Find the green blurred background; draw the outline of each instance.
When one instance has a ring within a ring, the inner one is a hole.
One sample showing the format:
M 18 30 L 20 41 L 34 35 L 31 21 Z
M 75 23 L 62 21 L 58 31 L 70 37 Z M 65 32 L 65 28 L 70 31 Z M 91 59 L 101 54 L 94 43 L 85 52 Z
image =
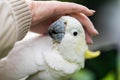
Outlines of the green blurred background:
M 90 17 L 89 17 L 95 26 L 95 28 L 99 31 L 100 35 L 96 37 L 93 38 L 94 42 L 94 44 L 89 47 L 93 50 L 99 50 L 101 51 L 101 55 L 97 58 L 88 60 L 86 60 L 85 64 L 85 68 L 81 70 L 74 75 L 73 76 L 70 80 L 120 80 L 120 58 L 119 60 L 120 56 L 120 37 L 120 0 L 58 0 L 61 1 L 73 2 L 84 5 L 87 7 L 91 9 L 96 10 L 96 14 Z

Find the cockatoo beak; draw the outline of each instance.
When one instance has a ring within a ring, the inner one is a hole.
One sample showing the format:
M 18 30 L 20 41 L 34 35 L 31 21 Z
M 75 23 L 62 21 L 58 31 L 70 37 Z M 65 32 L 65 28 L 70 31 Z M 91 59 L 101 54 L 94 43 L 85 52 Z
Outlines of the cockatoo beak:
M 64 20 L 60 19 L 56 21 L 52 24 L 50 26 L 48 29 L 48 33 L 49 35 L 53 40 L 54 41 L 60 43 L 65 34 L 65 27 Z
M 100 55 L 100 51 L 93 52 L 89 50 L 86 50 L 85 53 L 85 59 L 90 59 L 98 57 Z

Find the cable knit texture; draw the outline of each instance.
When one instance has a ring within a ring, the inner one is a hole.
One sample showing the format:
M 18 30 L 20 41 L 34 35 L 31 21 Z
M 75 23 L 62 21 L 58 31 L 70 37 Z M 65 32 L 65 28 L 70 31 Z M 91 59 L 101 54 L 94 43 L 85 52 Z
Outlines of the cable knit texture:
M 0 0 L 0 19 L 1 17 L 0 24 L 0 58 L 6 55 L 12 48 L 16 41 L 20 40 L 25 36 L 28 31 L 31 24 L 32 18 L 30 11 L 27 4 L 26 4 L 25 0 Z

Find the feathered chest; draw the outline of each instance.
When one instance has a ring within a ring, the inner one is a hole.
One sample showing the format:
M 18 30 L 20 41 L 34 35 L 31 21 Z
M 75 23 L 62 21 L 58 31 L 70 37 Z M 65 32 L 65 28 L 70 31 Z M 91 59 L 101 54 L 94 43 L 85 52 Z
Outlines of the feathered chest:
M 51 50 L 49 51 L 50 50 L 46 51 L 43 53 L 44 62 L 45 64 L 44 63 L 44 68 L 46 68 L 44 72 L 40 73 L 42 74 L 45 73 L 45 75 L 50 79 L 45 79 L 48 80 L 60 80 L 58 79 L 63 80 L 70 77 L 71 75 L 82 68 L 82 66 L 76 63 L 69 62 L 62 57 L 57 50 Z

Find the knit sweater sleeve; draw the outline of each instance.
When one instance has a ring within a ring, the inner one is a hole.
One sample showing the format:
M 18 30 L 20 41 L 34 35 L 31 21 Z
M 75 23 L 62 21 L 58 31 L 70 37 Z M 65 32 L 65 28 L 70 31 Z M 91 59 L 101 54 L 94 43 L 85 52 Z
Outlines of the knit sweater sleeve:
M 22 39 L 28 31 L 31 24 L 32 18 L 30 11 L 27 4 L 26 4 L 25 0 L 0 0 L 0 58 L 6 55 L 12 48 L 16 41 L 18 41 Z

